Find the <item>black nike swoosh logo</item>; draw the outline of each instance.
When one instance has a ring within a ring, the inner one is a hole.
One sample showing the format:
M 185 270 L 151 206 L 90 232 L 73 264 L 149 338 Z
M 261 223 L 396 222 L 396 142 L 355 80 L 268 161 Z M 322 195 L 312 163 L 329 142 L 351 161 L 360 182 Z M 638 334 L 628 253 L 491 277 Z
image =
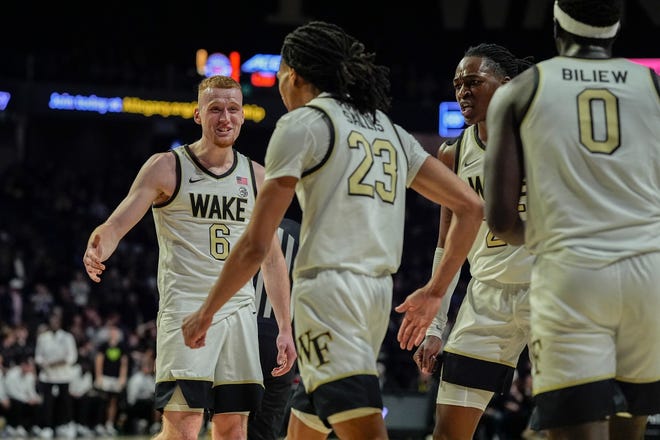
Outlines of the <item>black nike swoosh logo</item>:
M 479 160 L 480 159 L 476 159 L 470 162 L 465 162 L 464 166 L 467 167 L 473 164 Z
M 202 177 L 197 179 L 193 179 L 192 177 L 190 178 L 189 179 L 189 183 L 194 183 L 198 182 L 202 180 L 204 180 L 204 178 Z

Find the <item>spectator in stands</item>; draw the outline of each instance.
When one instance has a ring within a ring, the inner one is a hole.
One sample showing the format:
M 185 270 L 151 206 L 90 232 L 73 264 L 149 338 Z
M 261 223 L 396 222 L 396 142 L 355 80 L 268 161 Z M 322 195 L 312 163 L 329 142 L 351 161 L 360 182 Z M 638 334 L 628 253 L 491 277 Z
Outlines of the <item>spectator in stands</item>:
M 34 357 L 34 345 L 33 341 L 30 341 L 30 333 L 28 329 L 25 325 L 21 324 L 13 327 L 8 327 L 2 342 L 2 349 L 4 356 L 7 365 L 13 365 L 17 363 L 19 358 L 28 357 Z
M 76 270 L 72 278 L 69 283 L 69 287 L 73 300 L 78 307 L 83 308 L 87 306 L 90 292 L 91 289 L 90 284 L 83 271 Z
M 38 282 L 34 285 L 34 289 L 30 296 L 30 301 L 32 304 L 32 311 L 36 320 L 41 321 L 47 321 L 52 311 L 54 305 L 55 299 L 49 287 L 43 282 Z
M 36 384 L 37 379 L 34 361 L 31 357 L 22 357 L 16 360 L 18 363 L 9 369 L 5 377 L 5 382 L 7 395 L 10 401 L 7 417 L 7 426 L 5 432 L 11 437 L 27 437 L 29 432 L 34 430 L 35 433 L 39 433 L 38 426 L 34 424 L 37 419 L 41 406 L 42 400 L 37 391 Z
M 76 363 L 78 354 L 75 340 L 72 334 L 62 328 L 60 309 L 55 309 L 50 315 L 48 328 L 37 336 L 35 351 L 35 360 L 39 370 L 39 389 L 43 399 L 41 436 L 48 439 L 56 433 L 60 437 L 72 438 L 76 436 L 75 427 L 72 422 L 73 418 L 72 400 L 69 391 L 69 384 L 73 376 L 72 366 Z
M 23 323 L 24 304 L 23 293 L 24 282 L 23 279 L 17 278 L 12 278 L 9 283 L 9 291 L 7 304 L 3 304 L 3 307 L 8 305 L 8 309 L 5 313 L 8 318 L 8 323 L 15 326 Z
M 10 400 L 6 390 L 5 381 L 5 374 L 4 361 L 1 351 L 0 354 L 0 420 L 4 419 L 5 423 L 10 407 Z
M 100 425 L 96 427 L 97 434 L 102 434 L 114 436 L 118 433 L 115 425 L 117 421 L 119 407 L 120 395 L 125 390 L 128 374 L 129 362 L 128 352 L 122 340 L 123 336 L 121 331 L 113 322 L 107 326 L 107 341 L 102 343 L 99 348 L 95 357 L 95 387 L 102 392 L 105 402 L 105 426 Z
M 73 378 L 69 387 L 69 391 L 72 397 L 74 410 L 73 416 L 78 436 L 83 437 L 94 437 L 94 427 L 104 421 L 104 402 L 94 386 L 92 361 L 79 351 L 79 362 L 73 366 Z

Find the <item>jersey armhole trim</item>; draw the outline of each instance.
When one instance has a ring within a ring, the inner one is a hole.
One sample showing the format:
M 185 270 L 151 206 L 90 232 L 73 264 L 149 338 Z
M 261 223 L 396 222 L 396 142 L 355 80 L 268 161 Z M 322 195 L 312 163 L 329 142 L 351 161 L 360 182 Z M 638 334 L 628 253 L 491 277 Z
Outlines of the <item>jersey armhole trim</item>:
M 175 166 L 176 182 L 174 190 L 171 196 L 165 201 L 158 204 L 153 204 L 152 209 L 162 208 L 168 205 L 175 199 L 178 194 L 180 190 L 181 185 L 182 167 L 180 159 L 179 154 L 178 155 L 174 149 L 169 151 L 174 155 L 175 159 Z
M 321 112 L 323 116 L 323 120 L 327 123 L 330 134 L 330 139 L 328 148 L 322 160 L 318 164 L 311 168 L 307 170 L 303 171 L 301 178 L 303 178 L 313 173 L 322 167 L 328 160 L 331 155 L 335 145 L 335 132 L 334 125 L 331 119 L 324 109 L 313 105 L 307 105 L 307 107 L 312 108 Z

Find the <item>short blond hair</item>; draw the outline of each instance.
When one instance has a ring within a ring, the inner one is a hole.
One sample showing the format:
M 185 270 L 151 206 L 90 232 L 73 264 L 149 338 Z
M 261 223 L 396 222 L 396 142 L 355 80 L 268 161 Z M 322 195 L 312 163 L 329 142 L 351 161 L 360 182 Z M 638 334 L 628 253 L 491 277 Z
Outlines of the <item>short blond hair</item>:
M 204 78 L 198 85 L 198 95 L 208 88 L 218 88 L 227 89 L 234 88 L 242 90 L 241 84 L 231 77 L 222 75 L 216 75 Z

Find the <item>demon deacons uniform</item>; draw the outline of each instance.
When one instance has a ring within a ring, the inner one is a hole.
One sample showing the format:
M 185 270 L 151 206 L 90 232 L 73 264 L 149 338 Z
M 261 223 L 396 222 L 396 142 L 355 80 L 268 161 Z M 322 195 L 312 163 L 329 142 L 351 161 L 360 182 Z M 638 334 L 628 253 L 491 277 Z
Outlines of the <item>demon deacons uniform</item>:
M 534 395 L 541 414 L 551 414 L 552 420 L 540 420 L 540 427 L 564 426 L 578 420 L 594 420 L 624 410 L 635 415 L 656 414 L 660 409 L 660 324 L 657 312 L 660 308 L 660 146 L 660 98 L 657 78 L 650 69 L 622 58 L 602 59 L 581 59 L 558 56 L 538 64 L 538 85 L 530 106 L 519 127 L 528 179 L 536 184 L 528 187 L 529 212 L 525 239 L 527 248 L 537 257 L 533 268 L 530 300 L 532 307 L 532 353 L 535 357 Z M 626 397 L 614 396 L 613 390 L 621 390 Z
M 296 258 L 292 296 L 294 329 L 298 351 L 298 365 L 305 389 L 313 396 L 314 408 L 294 407 L 332 423 L 368 414 L 379 413 L 382 407 L 376 360 L 388 326 L 392 304 L 392 275 L 399 267 L 403 242 L 406 191 L 420 166 L 429 155 L 410 134 L 396 126 L 382 113 L 378 112 L 376 120 L 333 98 L 328 93 L 323 93 L 303 107 L 293 110 L 280 119 L 269 144 L 266 156 L 266 180 L 287 175 L 297 177 L 296 194 L 303 213 L 300 248 Z
M 247 283 L 217 312 L 207 334 L 207 340 L 212 342 L 199 349 L 185 347 L 181 332 L 181 325 L 184 317 L 196 311 L 206 298 L 234 244 L 244 232 L 252 213 L 256 196 L 256 185 L 251 159 L 234 150 L 234 164 L 223 175 L 216 175 L 205 168 L 186 145 L 174 149 L 177 169 L 177 187 L 171 199 L 152 208 L 159 246 L 158 285 L 160 296 L 159 303 L 156 369 L 156 407 L 178 410 L 213 408 L 215 412 L 250 411 L 258 405 L 263 388 L 257 347 L 253 344 L 257 337 L 254 301 L 255 295 L 252 282 Z
M 529 300 L 528 295 L 531 272 L 532 256 L 522 247 L 508 245 L 491 233 L 484 220 L 467 257 L 470 266 L 471 280 L 444 349 L 443 364 L 437 402 L 443 404 L 474 407 L 484 410 L 495 392 L 501 393 L 508 392 L 519 357 L 529 340 Z M 455 144 L 455 171 L 460 178 L 465 181 L 483 198 L 483 164 L 486 147 L 478 137 L 478 126 L 475 124 L 465 129 Z M 523 190 L 520 201 L 520 211 L 523 216 L 526 209 L 526 198 Z

